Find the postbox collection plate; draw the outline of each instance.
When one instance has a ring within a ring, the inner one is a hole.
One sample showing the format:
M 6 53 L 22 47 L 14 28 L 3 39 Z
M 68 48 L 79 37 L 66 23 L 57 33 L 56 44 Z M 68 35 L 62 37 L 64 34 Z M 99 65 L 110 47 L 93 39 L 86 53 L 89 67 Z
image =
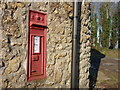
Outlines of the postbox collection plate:
M 28 25 L 29 29 L 28 36 L 28 57 L 27 72 L 27 80 L 30 81 L 38 79 L 45 78 L 46 76 L 46 29 L 47 21 L 46 23 L 47 14 L 43 13 L 37 11 L 29 10 L 29 20 Z

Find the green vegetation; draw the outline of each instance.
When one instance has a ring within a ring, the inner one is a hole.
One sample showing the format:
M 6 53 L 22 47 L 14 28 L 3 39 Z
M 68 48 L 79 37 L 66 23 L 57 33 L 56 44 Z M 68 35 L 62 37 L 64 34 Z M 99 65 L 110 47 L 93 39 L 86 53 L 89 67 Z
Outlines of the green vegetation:
M 91 25 L 92 23 L 91 28 L 91 33 L 92 31 L 91 35 L 92 34 L 91 38 L 92 36 L 92 42 L 96 44 L 95 45 L 96 47 L 97 39 L 97 27 L 98 29 L 97 24 L 97 15 L 95 14 L 93 14 L 92 22 Z
M 100 33 L 101 41 L 102 46 L 106 48 L 109 48 L 109 36 L 111 27 L 110 22 L 111 19 L 109 14 L 110 10 L 109 9 L 109 5 L 107 4 L 103 4 L 100 8 L 100 18 L 101 16 L 100 20 L 100 24 L 102 27 L 102 32 Z
M 95 47 L 95 49 L 99 51 L 103 54 L 112 58 L 120 58 L 120 54 L 119 56 L 120 53 L 120 49 L 113 49 L 103 48 Z
M 120 19 L 120 15 L 119 6 L 117 3 L 116 6 L 113 7 L 112 5 L 116 5 L 113 3 L 102 3 L 100 6 L 98 11 L 96 12 L 94 12 L 94 11 L 96 7 L 94 5 L 90 7 L 93 9 L 91 9 L 93 13 L 92 13 L 91 17 L 92 15 L 91 26 L 91 31 L 92 37 L 91 35 L 92 41 L 92 46 L 99 47 L 100 47 L 100 43 L 102 48 L 115 49 L 116 45 L 118 45 L 117 48 L 120 48 L 120 24 L 119 26 Z M 99 28 L 101 25 L 102 29 L 100 31 L 100 27 L 98 30 L 98 26 Z M 98 42 L 98 37 L 99 37 L 99 41 Z M 114 12 L 112 10 L 113 8 Z M 99 34 L 99 36 L 98 35 L 96 34 Z

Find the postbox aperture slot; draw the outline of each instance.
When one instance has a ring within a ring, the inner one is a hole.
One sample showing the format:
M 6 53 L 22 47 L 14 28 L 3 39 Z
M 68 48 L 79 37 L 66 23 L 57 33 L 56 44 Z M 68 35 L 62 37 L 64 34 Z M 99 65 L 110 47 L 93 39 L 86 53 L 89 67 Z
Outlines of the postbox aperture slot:
M 33 24 L 30 26 L 35 27 L 41 28 L 41 26 L 36 24 Z
M 35 24 L 32 24 L 31 27 L 36 28 L 44 29 L 42 28 L 48 28 L 48 27 Z

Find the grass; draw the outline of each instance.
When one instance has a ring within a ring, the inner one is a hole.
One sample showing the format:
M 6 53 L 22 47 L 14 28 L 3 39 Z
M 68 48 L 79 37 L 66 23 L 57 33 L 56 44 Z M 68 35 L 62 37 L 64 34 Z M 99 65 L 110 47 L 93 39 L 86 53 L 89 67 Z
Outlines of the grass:
M 120 58 L 120 49 L 111 49 L 103 48 L 95 47 L 93 48 L 99 51 L 103 54 L 112 58 Z

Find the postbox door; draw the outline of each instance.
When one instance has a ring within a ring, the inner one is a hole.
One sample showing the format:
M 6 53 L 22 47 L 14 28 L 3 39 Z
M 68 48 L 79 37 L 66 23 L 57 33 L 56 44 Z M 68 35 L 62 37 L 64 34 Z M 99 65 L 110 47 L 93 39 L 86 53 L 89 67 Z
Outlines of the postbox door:
M 43 74 L 43 36 L 35 35 L 31 35 L 32 44 L 31 48 L 32 46 L 32 51 L 31 55 L 32 53 L 31 58 L 31 74 L 32 76 L 41 75 Z
M 35 79 L 44 78 L 46 75 L 46 62 L 45 64 L 46 60 L 46 56 L 45 58 L 46 52 L 45 54 L 46 50 L 45 52 L 46 48 L 46 32 L 44 28 L 30 28 L 29 44 L 29 51 L 28 49 L 29 56 L 29 60 L 28 64 L 29 62 L 28 66 L 29 64 L 28 71 L 29 71 L 28 74 L 29 72 L 28 77 L 28 81 L 35 80 Z

